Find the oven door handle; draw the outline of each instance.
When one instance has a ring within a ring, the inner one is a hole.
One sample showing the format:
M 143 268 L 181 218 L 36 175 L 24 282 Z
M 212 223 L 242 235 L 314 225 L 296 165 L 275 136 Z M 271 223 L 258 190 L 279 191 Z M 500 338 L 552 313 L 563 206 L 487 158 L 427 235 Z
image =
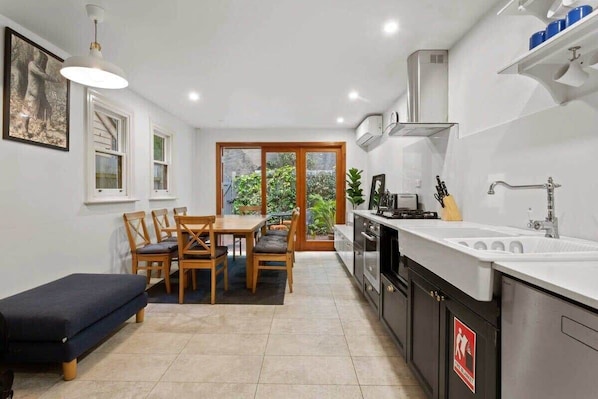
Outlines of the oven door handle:
M 377 238 L 369 235 L 364 232 L 361 232 L 361 235 L 367 239 L 368 241 L 375 242 L 377 241 Z

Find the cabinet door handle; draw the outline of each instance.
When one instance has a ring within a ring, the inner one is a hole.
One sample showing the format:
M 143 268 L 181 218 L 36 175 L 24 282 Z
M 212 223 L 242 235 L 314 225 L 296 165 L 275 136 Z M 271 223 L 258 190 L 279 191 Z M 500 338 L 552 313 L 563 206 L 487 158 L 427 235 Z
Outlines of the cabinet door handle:
M 366 289 L 367 289 L 367 291 L 371 292 L 373 291 L 373 287 L 370 285 L 368 285 Z
M 446 299 L 444 295 L 436 293 L 436 298 L 437 302 L 441 302 L 446 300 L 444 299 Z
M 437 293 L 434 291 L 429 291 L 429 295 L 434 298 L 435 296 L 436 298 Z
M 373 267 L 372 266 L 368 266 L 367 268 L 369 272 L 373 272 Z
M 394 286 L 390 285 L 388 285 L 387 290 L 387 291 L 391 293 L 395 292 L 395 290 Z

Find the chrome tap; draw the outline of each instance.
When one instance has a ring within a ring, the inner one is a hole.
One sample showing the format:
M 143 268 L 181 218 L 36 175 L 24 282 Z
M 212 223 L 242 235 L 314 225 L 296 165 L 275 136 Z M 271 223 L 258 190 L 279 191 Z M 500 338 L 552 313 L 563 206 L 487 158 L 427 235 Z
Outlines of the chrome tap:
M 494 188 L 498 185 L 502 185 L 510 189 L 547 189 L 547 216 L 544 221 L 538 220 L 529 220 L 528 227 L 538 230 L 545 230 L 546 232 L 545 236 L 552 238 L 559 238 L 558 227 L 558 219 L 555 215 L 554 190 L 556 188 L 561 187 L 561 185 L 554 182 L 551 176 L 549 177 L 547 183 L 543 184 L 529 185 L 511 185 L 503 181 L 495 181 L 491 183 L 488 192 L 489 196 L 495 194 Z

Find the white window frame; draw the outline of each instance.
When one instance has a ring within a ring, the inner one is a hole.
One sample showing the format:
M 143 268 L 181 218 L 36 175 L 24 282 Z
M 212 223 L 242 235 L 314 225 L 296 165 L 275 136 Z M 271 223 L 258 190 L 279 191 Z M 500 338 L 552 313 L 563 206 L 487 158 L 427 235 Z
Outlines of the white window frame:
M 86 103 L 87 107 L 86 113 L 87 125 L 86 145 L 87 149 L 87 165 L 86 169 L 87 181 L 87 197 L 86 204 L 128 202 L 138 201 L 133 195 L 133 150 L 134 146 L 133 137 L 133 113 L 121 105 L 103 96 L 94 90 L 87 89 Z M 94 115 L 96 108 L 109 116 L 113 117 L 122 121 L 122 139 L 121 139 L 123 147 L 118 154 L 122 156 L 122 189 L 96 189 L 96 151 L 94 147 Z
M 157 124 L 150 122 L 150 126 L 151 130 L 150 135 L 150 192 L 149 200 L 173 200 L 177 199 L 175 195 L 173 173 L 174 168 L 173 164 L 174 144 L 174 133 L 170 130 Z M 167 190 L 154 190 L 154 164 L 156 163 L 167 165 Z M 154 136 L 156 135 L 164 138 L 164 161 L 156 161 L 154 158 Z

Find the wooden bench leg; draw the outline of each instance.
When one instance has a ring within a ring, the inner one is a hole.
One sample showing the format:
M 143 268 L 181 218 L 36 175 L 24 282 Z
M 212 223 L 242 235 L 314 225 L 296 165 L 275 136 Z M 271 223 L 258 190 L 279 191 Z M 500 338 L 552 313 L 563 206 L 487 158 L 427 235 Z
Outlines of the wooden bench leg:
M 141 323 L 145 320 L 144 319 L 145 308 L 141 308 L 136 314 L 136 323 Z
M 72 361 L 68 362 L 63 362 L 62 364 L 62 368 L 65 382 L 66 381 L 70 381 L 76 378 L 77 374 L 77 359 L 73 359 Z

